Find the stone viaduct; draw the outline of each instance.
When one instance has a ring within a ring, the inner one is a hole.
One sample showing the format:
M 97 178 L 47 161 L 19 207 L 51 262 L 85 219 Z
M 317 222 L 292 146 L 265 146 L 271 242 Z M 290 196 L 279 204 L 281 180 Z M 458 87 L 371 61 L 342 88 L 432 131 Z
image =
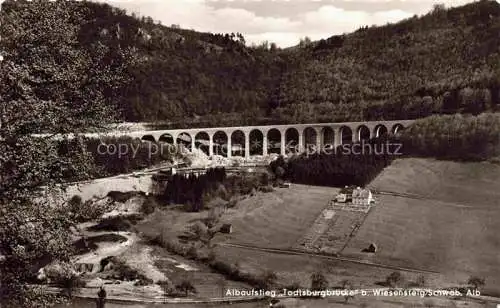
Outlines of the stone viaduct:
M 86 134 L 91 137 L 106 136 L 127 136 L 147 141 L 177 145 L 182 145 L 191 150 L 197 147 L 201 149 L 208 155 L 220 154 L 229 157 L 236 155 L 248 158 L 253 155 L 267 155 L 273 153 L 286 154 L 291 148 L 293 152 L 305 152 L 310 146 L 319 148 L 327 146 L 337 146 L 369 139 L 388 134 L 396 135 L 415 121 L 413 120 L 356 122 L 332 123 L 294 124 L 258 126 L 177 129 L 142 131 L 112 132 L 101 134 Z

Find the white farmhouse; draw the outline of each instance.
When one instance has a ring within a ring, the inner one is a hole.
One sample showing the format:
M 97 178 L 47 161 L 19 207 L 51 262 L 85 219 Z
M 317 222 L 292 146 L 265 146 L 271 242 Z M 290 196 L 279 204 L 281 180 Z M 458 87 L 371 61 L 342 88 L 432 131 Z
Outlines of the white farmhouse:
M 372 192 L 369 189 L 357 187 L 357 188 L 353 190 L 352 197 L 352 203 L 355 205 L 370 205 L 374 200 Z

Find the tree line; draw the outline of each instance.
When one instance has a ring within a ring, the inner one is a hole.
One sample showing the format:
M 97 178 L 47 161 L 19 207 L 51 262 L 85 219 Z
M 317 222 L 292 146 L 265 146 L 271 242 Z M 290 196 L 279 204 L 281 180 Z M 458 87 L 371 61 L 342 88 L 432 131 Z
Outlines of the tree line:
M 200 175 L 190 174 L 186 175 L 178 174 L 171 175 L 166 182 L 164 190 L 160 194 L 159 199 L 168 204 L 184 204 L 188 206 L 191 211 L 199 211 L 204 209 L 204 202 L 218 189 L 221 184 L 225 182 L 227 176 L 225 168 L 211 168 L 207 170 L 205 174 Z
M 371 182 L 384 168 L 391 164 L 394 159 L 412 157 L 427 157 L 450 160 L 463 161 L 489 161 L 498 162 L 500 158 L 500 115 L 495 113 L 484 113 L 476 116 L 459 114 L 451 115 L 437 115 L 418 120 L 397 136 L 383 136 L 366 141 L 364 145 L 369 145 L 374 151 L 359 154 L 346 151 L 344 147 L 340 146 L 332 153 L 325 153 L 310 155 L 305 154 L 285 160 L 282 156 L 271 163 L 270 168 L 272 172 L 282 179 L 304 184 L 341 187 L 348 185 L 364 186 Z
M 409 155 L 466 161 L 471 161 L 494 160 L 500 158 L 500 115 L 493 113 L 484 113 L 477 116 L 456 114 L 454 115 L 437 115 L 418 120 L 403 132 L 405 133 L 401 136 L 405 155 Z
M 145 141 L 139 139 L 126 136 L 118 137 L 106 137 L 101 139 L 93 138 L 86 139 L 86 150 L 92 155 L 94 163 L 98 169 L 96 177 L 104 177 L 127 173 L 147 168 L 164 162 L 169 163 L 174 163 L 176 159 L 181 159 L 182 156 L 178 149 L 171 145 L 159 142 Z
M 342 187 L 350 185 L 364 186 L 373 180 L 386 166 L 390 165 L 393 160 L 398 157 L 396 150 L 390 151 L 385 150 L 386 144 L 396 144 L 397 140 L 383 137 L 370 140 L 365 143 L 375 150 L 371 152 L 367 151 L 359 154 L 349 153 L 340 145 L 334 153 L 317 153 L 310 155 L 304 154 L 297 157 L 293 157 L 286 161 L 282 156 L 270 163 L 270 168 L 277 177 L 297 183 L 323 186 Z

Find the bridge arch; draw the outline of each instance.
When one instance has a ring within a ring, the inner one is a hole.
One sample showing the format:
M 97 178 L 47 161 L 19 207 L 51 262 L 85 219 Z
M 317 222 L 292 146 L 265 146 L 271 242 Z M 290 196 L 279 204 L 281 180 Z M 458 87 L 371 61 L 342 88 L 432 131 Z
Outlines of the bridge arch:
M 246 137 L 243 131 L 241 130 L 236 130 L 231 133 L 231 155 L 241 156 L 245 156 L 245 141 Z
M 169 133 L 164 133 L 166 134 L 163 134 L 158 138 L 158 142 L 161 143 L 175 144 L 174 143 L 174 139 L 173 135 Z
M 391 130 L 392 135 L 397 136 L 399 136 L 405 128 L 402 124 L 398 123 L 394 125 L 393 126 Z
M 189 133 L 185 132 L 181 132 L 177 137 L 176 140 L 176 144 L 181 147 L 190 150 L 188 151 L 192 151 L 192 137 Z
M 369 128 L 365 125 L 360 125 L 357 129 L 357 141 L 361 142 L 362 141 L 366 141 L 370 140 L 371 136 L 371 133 Z
M 289 128 L 285 130 L 285 142 L 286 146 L 285 151 L 288 152 L 284 154 L 297 154 L 299 151 L 299 132 L 296 128 L 292 127 Z
M 214 155 L 218 155 L 226 157 L 228 157 L 228 136 L 226 132 L 219 130 L 213 136 L 213 151 Z
M 210 137 L 208 133 L 203 131 L 199 131 L 195 136 L 195 147 L 207 155 L 210 155 L 209 146 L 210 148 Z
M 304 146 L 304 150 L 308 152 L 309 153 L 316 152 L 318 133 L 313 127 L 308 127 L 304 129 L 303 134 Z
M 278 129 L 274 128 L 271 128 L 267 133 L 267 137 L 266 135 L 267 141 L 268 149 L 267 153 L 269 154 L 273 153 L 278 154 L 284 154 L 286 153 L 281 153 L 281 133 Z
M 142 136 L 141 140 L 144 141 L 148 141 L 153 143 L 157 142 L 156 141 L 153 135 L 145 135 L 143 136 Z
M 251 130 L 249 135 L 250 151 L 250 155 L 263 155 L 264 135 L 261 130 L 257 129 L 252 129 L 254 130 Z
M 353 140 L 353 135 L 352 130 L 350 127 L 346 126 L 343 126 L 339 128 L 340 142 L 341 145 L 348 144 L 352 144 Z
M 323 149 L 323 150 L 328 151 L 333 150 L 335 147 L 335 132 L 333 128 L 328 126 L 326 126 L 321 129 L 321 145 Z
M 380 138 L 386 136 L 387 136 L 388 132 L 387 127 L 383 124 L 378 124 L 374 129 L 374 134 L 375 138 Z

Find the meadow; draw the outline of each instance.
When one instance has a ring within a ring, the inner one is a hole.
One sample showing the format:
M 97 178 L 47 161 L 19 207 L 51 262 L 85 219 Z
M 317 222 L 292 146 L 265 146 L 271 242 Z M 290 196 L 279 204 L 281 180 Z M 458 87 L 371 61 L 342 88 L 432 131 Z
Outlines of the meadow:
M 457 284 L 464 284 L 471 274 L 486 278 L 486 290 L 498 293 L 500 282 L 500 240 L 498 236 L 500 229 L 498 222 L 500 218 L 500 166 L 488 163 L 461 163 L 422 159 L 407 159 L 394 162 L 370 185 L 377 190 L 412 194 L 410 198 L 391 195 L 380 195 L 378 205 L 373 209 L 355 237 L 344 251 L 344 255 L 375 261 L 438 271 Z M 371 243 L 376 243 L 379 251 L 372 256 L 360 252 Z
M 232 243 L 245 244 L 254 246 L 276 248 L 290 248 L 301 238 L 328 203 L 336 194 L 338 189 L 334 188 L 310 186 L 306 185 L 292 184 L 290 188 L 278 188 L 274 191 L 269 193 L 259 193 L 242 200 L 233 208 L 228 210 L 223 217 L 223 222 L 233 224 L 233 233 L 228 235 L 219 234 L 214 238 L 214 242 L 226 241 Z

